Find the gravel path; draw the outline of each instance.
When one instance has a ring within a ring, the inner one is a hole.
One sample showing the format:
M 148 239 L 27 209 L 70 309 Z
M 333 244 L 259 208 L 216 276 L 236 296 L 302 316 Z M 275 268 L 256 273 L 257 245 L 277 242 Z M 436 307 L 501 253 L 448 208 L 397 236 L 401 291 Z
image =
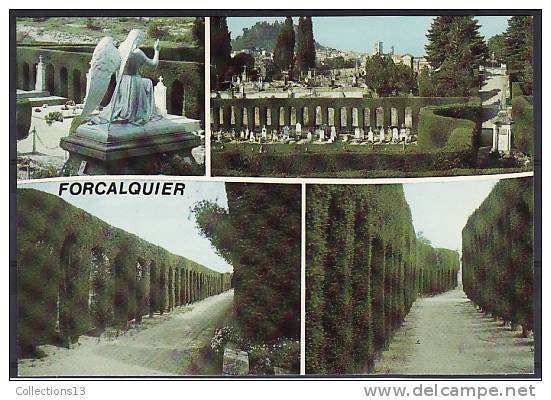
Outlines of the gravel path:
M 217 364 L 209 359 L 211 353 L 205 350 L 209 345 L 215 330 L 223 325 L 231 315 L 233 303 L 233 289 L 185 307 L 181 307 L 163 316 L 156 315 L 153 319 L 145 318 L 142 326 L 129 330 L 125 335 L 111 340 L 103 338 L 99 343 L 97 338 L 81 337 L 79 344 L 75 349 L 68 349 L 51 346 L 41 346 L 47 357 L 40 359 L 27 359 L 19 361 L 19 376 L 126 376 L 179 375 L 214 374 L 219 373 Z
M 459 375 L 506 374 L 533 373 L 532 339 L 520 338 L 518 333 L 502 326 L 491 318 L 477 311 L 461 289 L 456 289 L 437 296 L 418 299 L 407 316 L 401 328 L 395 333 L 388 350 L 383 352 L 372 373 L 377 374 Z

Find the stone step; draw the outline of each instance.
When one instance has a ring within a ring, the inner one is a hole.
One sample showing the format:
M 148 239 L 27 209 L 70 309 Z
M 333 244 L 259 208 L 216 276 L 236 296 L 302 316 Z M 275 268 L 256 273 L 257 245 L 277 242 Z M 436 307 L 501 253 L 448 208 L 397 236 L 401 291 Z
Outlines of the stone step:
M 67 98 L 58 96 L 46 96 L 42 97 L 35 97 L 29 98 L 32 107 L 42 107 L 43 104 L 47 104 L 50 106 L 57 105 L 61 105 L 65 104 L 68 100 Z

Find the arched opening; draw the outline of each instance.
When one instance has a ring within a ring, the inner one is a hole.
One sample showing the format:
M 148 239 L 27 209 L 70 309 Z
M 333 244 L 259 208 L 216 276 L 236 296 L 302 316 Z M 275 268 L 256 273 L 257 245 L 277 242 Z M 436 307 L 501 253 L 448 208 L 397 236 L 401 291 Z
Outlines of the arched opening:
M 174 268 L 170 267 L 168 270 L 168 309 L 169 311 L 174 308 L 175 298 L 175 287 L 174 272 Z
M 183 109 L 184 105 L 184 88 L 183 84 L 179 80 L 175 80 L 171 86 L 171 96 L 169 113 L 176 115 L 186 115 Z
M 66 68 L 62 66 L 59 72 L 59 83 L 60 91 L 59 96 L 67 98 L 68 96 L 68 73 Z
M 371 285 L 372 307 L 373 322 L 372 325 L 374 328 L 374 350 L 379 350 L 383 347 L 385 338 L 385 310 L 384 306 L 385 302 L 385 271 L 384 248 L 381 240 L 375 237 L 372 242 L 371 257 Z
M 82 260 L 83 254 L 77 243 L 77 238 L 75 234 L 71 234 L 66 237 L 63 243 L 60 253 L 59 299 L 58 304 L 59 310 L 58 323 L 60 335 L 66 344 L 70 345 L 77 342 L 79 336 L 85 333 L 89 330 L 89 310 L 88 306 L 89 298 L 89 267 L 88 263 Z
M 90 313 L 90 333 L 94 335 L 100 335 L 113 320 L 113 280 L 110 261 L 101 248 L 93 248 L 91 252 L 89 278 L 89 292 L 88 301 Z
M 51 94 L 49 95 L 54 95 L 55 93 L 55 82 L 54 69 L 53 65 L 49 64 L 46 67 L 46 90 Z
M 22 88 L 25 90 L 30 90 L 30 68 L 28 63 L 24 62 L 22 65 Z
M 159 307 L 159 270 L 157 265 L 155 261 L 150 261 L 149 266 L 149 316 L 153 317 L 154 313 L 158 311 Z
M 135 297 L 136 301 L 135 310 L 135 322 L 139 324 L 142 320 L 142 317 L 149 311 L 150 297 L 150 262 L 147 262 L 139 258 L 136 264 L 135 289 L 136 296 Z
M 75 69 L 73 70 L 72 79 L 72 86 L 73 92 L 72 96 L 75 103 L 81 103 L 82 101 L 81 80 L 81 73 L 79 70 Z

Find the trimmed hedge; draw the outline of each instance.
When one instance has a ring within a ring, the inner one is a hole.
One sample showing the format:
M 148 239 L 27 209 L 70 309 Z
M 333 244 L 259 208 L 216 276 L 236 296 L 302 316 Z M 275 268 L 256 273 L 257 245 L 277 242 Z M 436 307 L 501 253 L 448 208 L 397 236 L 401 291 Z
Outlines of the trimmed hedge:
M 487 313 L 511 323 L 513 327 L 521 325 L 525 334 L 533 329 L 534 317 L 533 286 L 534 273 L 533 258 L 533 219 L 534 215 L 533 182 L 532 177 L 500 180 L 481 205 L 469 218 L 462 232 L 463 240 L 462 250 L 463 256 L 463 285 L 467 296 Z
M 388 343 L 392 334 L 401 324 L 419 293 L 434 294 L 454 288 L 457 284 L 457 273 L 459 269 L 459 255 L 454 251 L 434 248 L 416 238 L 409 207 L 405 199 L 401 185 L 308 185 L 307 191 L 306 236 L 306 371 L 310 374 L 335 374 L 364 372 L 372 367 L 376 356 Z
M 532 155 L 533 151 L 534 125 L 534 113 L 533 100 L 532 96 L 517 95 L 513 97 L 512 104 L 512 117 L 514 122 L 512 126 L 513 136 L 513 145 L 520 151 L 529 155 Z
M 79 336 L 91 332 L 100 332 L 108 326 L 126 329 L 129 321 L 135 319 L 138 323 L 143 314 L 169 311 L 164 300 L 180 286 L 197 294 L 185 302 L 198 300 L 229 289 L 231 284 L 231 274 L 220 274 L 181 256 L 177 256 L 134 235 L 109 225 L 101 220 L 53 195 L 33 189 L 17 189 L 17 339 L 20 355 L 31 354 L 37 345 L 61 341 L 68 345 L 77 341 Z M 160 272 L 163 268 L 191 273 L 201 279 L 196 288 L 192 288 L 190 279 L 163 281 Z
M 29 99 L 17 99 L 16 106 L 16 134 L 17 140 L 24 139 L 28 137 L 31 124 L 32 108 Z
M 221 254 L 234 267 L 234 311 L 241 333 L 249 342 L 262 344 L 273 343 L 283 337 L 300 339 L 301 225 L 301 186 L 289 184 L 272 184 L 226 183 L 228 210 L 222 209 L 211 203 L 201 203 L 196 210 L 197 223 L 204 235 L 208 237 Z

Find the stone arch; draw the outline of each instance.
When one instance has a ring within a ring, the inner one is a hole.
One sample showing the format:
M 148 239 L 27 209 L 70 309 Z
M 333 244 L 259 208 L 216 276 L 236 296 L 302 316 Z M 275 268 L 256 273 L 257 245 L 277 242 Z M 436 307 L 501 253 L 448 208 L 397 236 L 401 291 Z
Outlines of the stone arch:
M 177 79 L 171 84 L 170 95 L 170 109 L 167 111 L 171 114 L 176 115 L 186 115 L 183 109 L 184 105 L 184 84 Z
M 76 103 L 81 103 L 83 99 L 82 94 L 82 87 L 81 74 L 80 70 L 76 69 L 74 69 L 72 75 L 72 98 L 75 102 Z
M 46 90 L 51 94 L 49 95 L 54 95 L 55 93 L 55 74 L 54 67 L 51 63 L 46 66 Z
M 168 271 L 167 283 L 168 295 L 168 301 L 167 310 L 169 311 L 174 308 L 175 298 L 175 287 L 174 272 L 174 268 L 169 266 Z
M 412 107 L 409 106 L 405 108 L 405 112 L 404 121 L 405 127 L 413 128 L 413 116 Z
M 149 264 L 149 316 L 153 317 L 154 313 L 158 311 L 159 307 L 159 294 L 160 280 L 159 267 L 156 261 L 152 260 Z
M 68 77 L 68 72 L 66 67 L 62 66 L 59 71 L 59 95 L 62 97 L 68 98 L 69 94 L 68 91 L 69 84 Z
M 335 124 L 335 109 L 331 107 L 330 106 L 327 110 L 327 124 L 330 126 L 334 126 Z
M 349 123 L 347 116 L 347 108 L 345 107 L 341 107 L 339 111 L 340 113 L 340 128 L 346 128 L 348 125 L 348 121 Z
M 370 110 L 369 108 L 365 108 L 363 112 L 364 112 L 364 127 L 370 127 L 371 125 L 371 123 L 370 118 L 371 118 L 370 114 Z
M 322 111 L 322 107 L 320 106 L 316 106 L 315 109 L 315 126 L 321 126 L 323 123 Z
M 309 106 L 305 106 L 302 111 L 302 117 L 303 125 L 308 126 L 310 125 Z

